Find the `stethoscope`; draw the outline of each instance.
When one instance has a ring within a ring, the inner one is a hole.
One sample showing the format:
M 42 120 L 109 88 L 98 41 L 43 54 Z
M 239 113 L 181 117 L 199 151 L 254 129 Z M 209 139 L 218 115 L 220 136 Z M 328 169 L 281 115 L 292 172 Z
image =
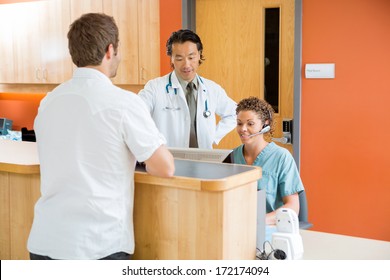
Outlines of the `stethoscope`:
M 168 82 L 166 86 L 166 93 L 169 94 L 169 87 L 173 88 L 174 91 L 174 94 L 177 95 L 177 88 L 174 88 L 172 86 L 171 75 L 172 77 L 172 72 L 171 72 L 168 77 Z M 207 118 L 211 116 L 211 113 L 208 108 L 208 102 L 206 98 L 205 103 L 205 109 L 203 113 L 204 118 Z M 200 76 L 199 79 L 203 85 L 204 85 L 203 81 Z

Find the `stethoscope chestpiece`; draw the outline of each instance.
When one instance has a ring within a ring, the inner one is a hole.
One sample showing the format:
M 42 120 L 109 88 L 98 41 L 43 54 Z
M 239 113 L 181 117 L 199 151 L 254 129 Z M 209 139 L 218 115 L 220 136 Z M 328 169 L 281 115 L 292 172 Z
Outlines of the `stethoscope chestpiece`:
M 211 116 L 211 112 L 209 110 L 205 110 L 203 113 L 204 118 L 207 118 Z

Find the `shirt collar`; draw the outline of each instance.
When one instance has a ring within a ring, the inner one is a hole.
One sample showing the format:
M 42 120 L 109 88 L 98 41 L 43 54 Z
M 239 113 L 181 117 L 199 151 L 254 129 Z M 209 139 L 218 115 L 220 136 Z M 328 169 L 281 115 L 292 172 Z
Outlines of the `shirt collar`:
M 182 79 L 177 75 L 176 76 L 184 92 L 186 91 L 186 87 L 190 83 Z M 197 74 L 194 79 L 192 81 L 194 85 L 194 87 L 197 91 L 198 89 L 199 82 L 198 84 Z
M 101 80 L 104 80 L 112 84 L 112 81 L 106 75 L 99 71 L 93 68 L 85 67 L 79 67 L 74 70 L 73 77 L 78 78 L 76 77 L 81 77 L 85 78 L 85 77 L 89 78 L 93 78 Z

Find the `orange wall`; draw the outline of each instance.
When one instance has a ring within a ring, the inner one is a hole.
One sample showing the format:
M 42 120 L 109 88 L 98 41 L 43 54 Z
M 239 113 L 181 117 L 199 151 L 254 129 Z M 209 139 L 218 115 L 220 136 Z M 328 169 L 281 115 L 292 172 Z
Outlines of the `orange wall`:
M 182 26 L 182 22 L 181 9 L 182 9 L 181 0 L 165 0 L 160 2 L 160 44 L 161 48 L 160 55 L 160 71 L 162 76 L 171 71 L 170 62 L 169 58 L 166 53 L 166 47 L 165 49 L 166 42 L 173 31 L 180 30 Z
M 46 95 L 42 93 L 37 94 L 29 93 L 0 93 L 0 118 L 4 117 L 13 120 L 13 125 L 12 129 L 20 131 L 22 127 L 26 127 L 29 129 L 33 129 L 33 124 L 35 117 L 37 113 L 38 107 L 41 99 Z
M 319 0 L 315 1 L 303 0 L 302 63 L 336 63 L 335 79 L 323 80 L 305 79 L 302 71 L 301 174 L 307 190 L 310 221 L 314 223 L 313 230 L 357 236 L 390 241 L 390 152 L 390 148 L 386 146 L 390 136 L 390 82 L 390 0 Z

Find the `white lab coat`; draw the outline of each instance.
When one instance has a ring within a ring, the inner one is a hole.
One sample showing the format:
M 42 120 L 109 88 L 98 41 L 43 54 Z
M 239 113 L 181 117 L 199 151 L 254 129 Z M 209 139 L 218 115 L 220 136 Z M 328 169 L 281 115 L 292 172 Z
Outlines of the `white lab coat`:
M 174 70 L 171 76 L 171 85 L 169 85 L 169 74 L 149 81 L 139 93 L 139 95 L 145 102 L 159 130 L 166 137 L 168 147 L 189 147 L 190 123 L 190 115 L 184 92 Z M 213 143 L 218 144 L 222 138 L 236 126 L 236 104 L 232 99 L 228 97 L 224 89 L 213 81 L 197 76 L 198 82 L 197 112 L 196 117 L 196 125 L 199 148 L 208 149 L 212 149 Z M 211 113 L 208 119 L 204 117 L 206 99 L 208 109 Z M 220 121 L 216 125 L 216 114 L 220 116 Z

